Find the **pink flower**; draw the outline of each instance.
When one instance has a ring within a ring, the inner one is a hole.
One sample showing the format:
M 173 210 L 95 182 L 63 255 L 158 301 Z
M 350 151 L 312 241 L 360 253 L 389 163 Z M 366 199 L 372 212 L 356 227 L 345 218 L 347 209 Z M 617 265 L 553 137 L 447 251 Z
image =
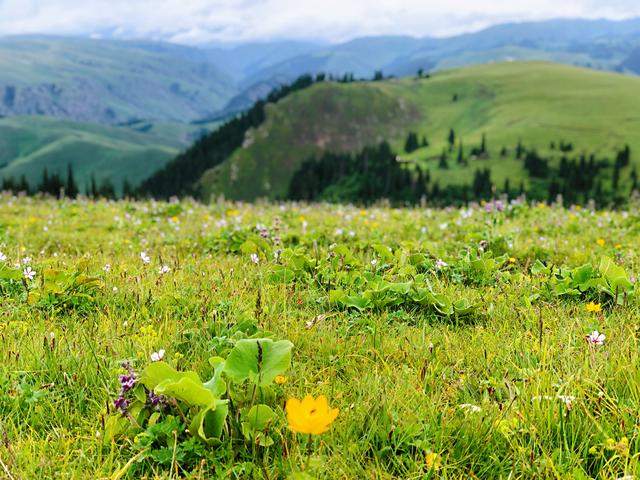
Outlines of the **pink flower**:
M 32 280 L 35 278 L 36 274 L 36 273 L 32 268 L 28 266 L 23 271 L 24 278 L 28 280 Z
M 606 337 L 604 334 L 600 333 L 596 330 L 591 333 L 591 334 L 587 336 L 587 340 L 590 345 L 600 346 L 604 344 Z

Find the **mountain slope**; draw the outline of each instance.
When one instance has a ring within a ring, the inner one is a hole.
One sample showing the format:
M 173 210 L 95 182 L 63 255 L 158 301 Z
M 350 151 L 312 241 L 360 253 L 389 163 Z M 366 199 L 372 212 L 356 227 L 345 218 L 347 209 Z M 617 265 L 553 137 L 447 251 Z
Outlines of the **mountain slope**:
M 248 72 L 249 78 L 244 80 L 243 85 L 249 85 L 278 75 L 290 80 L 304 73 L 324 72 L 339 75 L 349 72 L 354 73 L 357 77 L 370 78 L 377 69 L 396 76 L 414 75 L 419 69 L 428 70 L 439 70 L 490 62 L 514 60 L 543 60 L 615 71 L 635 47 L 640 47 L 640 18 L 620 21 L 604 20 L 560 19 L 534 22 L 508 23 L 487 28 L 477 32 L 444 38 L 389 36 L 366 37 L 335 45 L 304 49 L 296 54 L 252 72 Z
M 49 173 L 65 174 L 68 165 L 72 165 L 80 188 L 84 189 L 93 174 L 98 181 L 109 180 L 119 189 L 125 179 L 135 186 L 178 154 L 179 150 L 194 138 L 200 128 L 166 124 L 137 124 L 126 127 L 115 127 L 93 124 L 82 124 L 44 117 L 12 117 L 0 119 L 0 178 L 20 178 L 23 174 L 32 187 L 40 182 L 45 166 Z
M 204 117 L 222 108 L 237 91 L 233 80 L 213 64 L 204 52 L 198 49 L 151 42 L 129 42 L 53 37 L 0 37 L 0 115 L 45 115 L 77 121 L 97 122 L 113 124 L 139 118 L 185 122 Z
M 322 83 L 296 93 L 268 108 L 266 121 L 258 128 L 248 131 L 243 147 L 235 151 L 227 161 L 205 173 L 200 182 L 206 196 L 221 194 L 231 198 L 249 200 L 261 197 L 281 198 L 285 196 L 292 175 L 306 158 L 324 151 L 356 151 L 365 145 L 373 145 L 387 138 L 400 153 L 409 130 L 429 138 L 430 146 L 404 156 L 430 170 L 432 177 L 443 184 L 470 183 L 477 168 L 492 168 L 495 182 L 526 180 L 527 176 L 521 161 L 511 156 L 503 158 L 498 154 L 502 147 L 512 150 L 520 139 L 528 146 L 547 152 L 550 142 L 569 141 L 581 150 L 610 157 L 616 149 L 628 142 L 634 152 L 640 150 L 640 79 L 547 63 L 532 62 L 495 64 L 441 72 L 428 79 L 407 79 L 379 82 L 342 84 Z M 438 157 L 447 144 L 447 137 L 451 127 L 467 149 L 480 144 L 483 133 L 487 136 L 490 159 L 470 162 L 469 166 L 452 165 L 448 170 L 438 169 Z

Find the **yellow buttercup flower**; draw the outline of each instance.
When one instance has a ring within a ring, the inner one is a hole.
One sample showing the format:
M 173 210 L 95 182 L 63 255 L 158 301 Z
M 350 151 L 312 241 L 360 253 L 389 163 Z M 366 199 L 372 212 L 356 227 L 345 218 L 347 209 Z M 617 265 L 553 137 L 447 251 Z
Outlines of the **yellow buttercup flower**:
M 602 308 L 600 304 L 594 302 L 590 302 L 586 305 L 586 309 L 588 312 L 597 313 L 598 313 L 602 311 Z
M 596 242 L 600 247 L 601 245 L 601 247 L 605 245 L 605 240 L 601 238 L 600 238 L 599 239 L 598 238 Z
M 437 470 L 440 468 L 441 462 L 441 457 L 439 454 L 432 452 L 428 452 L 425 457 L 426 463 L 427 468 L 430 470 Z
M 276 384 L 281 385 L 287 382 L 287 377 L 282 375 L 277 375 L 274 380 Z
M 509 263 L 514 264 L 516 263 L 516 259 L 514 257 L 510 257 L 508 261 Z
M 315 400 L 312 396 L 308 395 L 302 400 L 292 398 L 287 401 L 286 407 L 287 419 L 289 427 L 292 431 L 297 433 L 318 435 L 327 431 L 338 415 L 339 409 L 330 409 L 326 396 L 320 395 Z

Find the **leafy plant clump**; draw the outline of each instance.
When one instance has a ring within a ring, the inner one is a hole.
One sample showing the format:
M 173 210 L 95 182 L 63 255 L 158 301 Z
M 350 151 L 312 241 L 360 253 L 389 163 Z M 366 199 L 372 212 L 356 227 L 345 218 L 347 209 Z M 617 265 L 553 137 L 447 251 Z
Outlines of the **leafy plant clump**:
M 248 447 L 271 447 L 281 434 L 282 410 L 276 403 L 275 379 L 289 369 L 293 344 L 287 340 L 274 341 L 268 338 L 246 338 L 237 341 L 227 358 L 211 357 L 208 362 L 214 373 L 204 383 L 196 371 L 179 371 L 163 360 L 150 363 L 138 375 L 130 364 L 126 364 L 126 373 L 120 376 L 121 391 L 114 403 L 117 411 L 106 420 L 106 441 L 123 437 L 135 439 L 133 445 L 140 453 L 139 459 L 146 459 L 164 465 L 177 461 L 182 467 L 192 466 L 212 448 L 225 442 L 243 440 Z M 181 456 L 176 460 L 177 451 Z

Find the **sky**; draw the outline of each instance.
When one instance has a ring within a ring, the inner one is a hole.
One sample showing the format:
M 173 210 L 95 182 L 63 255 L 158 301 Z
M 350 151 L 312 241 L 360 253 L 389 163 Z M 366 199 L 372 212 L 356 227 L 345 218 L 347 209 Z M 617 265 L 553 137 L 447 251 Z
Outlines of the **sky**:
M 76 35 L 100 37 L 142 38 L 188 44 L 202 44 L 218 42 L 238 43 L 279 39 L 292 39 L 337 42 L 368 35 L 448 36 L 478 30 L 494 24 L 516 21 L 540 20 L 552 18 L 602 18 L 619 19 L 640 16 L 640 0 L 339 0 L 0 0 L 0 35 L 35 34 Z

